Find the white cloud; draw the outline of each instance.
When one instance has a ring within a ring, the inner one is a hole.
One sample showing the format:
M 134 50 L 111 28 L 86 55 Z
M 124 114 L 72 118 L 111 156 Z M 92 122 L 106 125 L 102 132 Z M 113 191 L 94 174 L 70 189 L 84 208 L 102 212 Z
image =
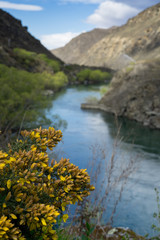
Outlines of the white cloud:
M 141 11 L 136 8 L 135 8 L 123 3 L 111 1 L 109 0 L 108 1 L 102 2 L 92 15 L 89 16 L 86 21 L 87 23 L 92 24 L 97 27 L 104 28 L 108 28 L 117 25 L 121 25 L 125 23 L 128 19 L 134 16 L 140 12 Z
M 41 11 L 43 8 L 39 6 L 35 5 L 19 4 L 8 2 L 4 1 L 0 1 L 0 8 L 13 9 L 17 10 L 32 11 Z
M 79 35 L 81 33 L 77 33 L 67 32 L 65 33 L 61 33 L 46 35 L 44 35 L 40 37 L 41 42 L 45 47 L 49 49 L 53 49 L 64 46 L 66 44 L 73 38 Z

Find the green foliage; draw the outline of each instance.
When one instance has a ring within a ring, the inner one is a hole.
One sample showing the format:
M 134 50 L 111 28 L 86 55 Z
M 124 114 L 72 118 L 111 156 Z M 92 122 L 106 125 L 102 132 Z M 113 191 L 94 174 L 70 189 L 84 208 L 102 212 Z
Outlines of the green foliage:
M 45 62 L 51 67 L 53 67 L 51 68 L 55 71 L 53 72 L 56 72 L 60 71 L 60 63 L 58 61 L 50 59 L 44 54 L 38 54 L 38 58 L 39 58 Z
M 38 54 L 34 52 L 26 51 L 28 50 L 18 48 L 14 48 L 13 52 L 19 63 L 21 63 L 22 67 L 23 65 L 25 69 L 29 70 L 35 67 L 33 66 L 36 65 L 43 65 L 50 68 L 52 71 L 56 72 L 60 71 L 60 62 L 56 61 L 57 60 L 50 59 L 44 54 Z
M 4 65 L 0 65 L 0 87 L 1 85 L 0 92 L 0 128 L 2 131 L 6 129 L 5 128 L 9 129 L 13 129 L 19 128 L 24 116 L 24 122 L 36 122 L 38 115 L 40 120 L 44 115 L 40 113 L 42 108 L 48 106 L 48 102 L 45 97 L 41 94 L 44 87 L 44 83 L 42 78 L 41 78 L 39 73 L 30 73 L 26 71 L 20 70 L 15 69 L 17 68 L 12 67 L 10 68 Z
M 103 81 L 107 80 L 111 78 L 111 74 L 107 72 L 103 72 L 100 70 L 93 70 L 90 74 L 89 79 L 94 82 L 105 82 Z
M 27 67 L 30 67 L 34 65 L 35 63 L 36 65 L 36 62 L 37 54 L 33 52 L 28 51 L 24 49 L 16 48 L 14 48 L 13 51 L 18 61 L 19 62 L 23 65 Z
M 62 218 L 61 218 L 57 220 L 56 235 L 57 233 L 58 240 L 78 240 L 74 235 L 73 237 L 73 232 L 71 235 L 70 232 L 70 226 L 64 226 L 64 224 L 62 220 Z
M 17 53 L 17 57 L 18 56 L 22 59 L 27 59 L 34 60 L 36 58 L 37 54 L 35 52 L 31 52 L 24 49 L 16 48 L 14 48 L 13 51 L 16 55 Z
M 77 77 L 78 81 L 82 83 L 86 80 L 86 81 L 89 80 L 89 77 L 92 71 L 90 70 L 92 69 L 83 69 L 85 70 L 81 70 L 77 75 Z
M 59 89 L 64 86 L 68 83 L 68 79 L 66 75 L 62 72 L 58 72 L 54 75 L 53 80 L 55 89 Z
M 54 74 L 54 75 L 47 72 L 43 72 L 40 77 L 41 77 L 41 78 L 44 83 L 45 90 L 46 89 L 51 89 L 57 91 L 61 89 L 63 87 L 67 85 L 68 81 L 68 79 L 66 75 L 62 72 L 58 72 Z
M 95 226 L 90 226 L 92 225 L 87 222 L 86 223 L 86 229 L 85 234 L 82 235 L 82 240 L 91 240 L 90 236 L 94 230 L 95 228 Z
M 127 234 L 124 236 L 122 236 L 122 240 L 130 240 L 129 235 Z M 134 238 L 133 240 L 135 240 Z
M 108 91 L 110 86 L 109 87 L 109 83 L 107 86 L 103 86 L 100 88 L 100 92 L 101 96 L 105 95 Z
M 17 149 L 14 148 L 15 145 L 9 145 L 9 149 L 8 152 L 0 151 L 0 239 L 35 240 L 52 240 L 57 240 L 57 235 L 56 230 L 53 229 L 59 217 L 64 223 L 69 218 L 65 211 L 68 205 L 81 201 L 89 195 L 90 191 L 94 190 L 94 187 L 90 183 L 90 178 L 86 170 L 80 169 L 75 165 L 70 163 L 68 159 L 61 159 L 58 163 L 52 159 L 51 167 L 48 162 L 48 156 L 47 151 L 52 149 L 61 141 L 62 137 L 61 131 L 50 127 L 49 129 L 41 129 L 41 128 L 30 131 L 26 131 L 21 132 L 22 138 L 16 142 Z M 91 228 L 87 231 L 90 232 Z
M 49 106 L 49 101 L 43 93 L 45 89 L 52 89 L 55 91 L 57 91 L 68 83 L 68 79 L 66 75 L 62 72 L 58 72 L 54 74 L 48 73 L 47 72 L 41 73 L 33 73 L 22 70 L 19 70 L 13 67 L 8 67 L 1 64 L 0 67 L 0 104 L 0 127 L 1 131 L 12 129 L 19 129 L 19 128 L 23 120 L 23 127 L 28 128 L 37 126 L 42 124 L 43 121 L 46 121 L 45 115 L 43 113 L 43 109 L 47 106 Z M 32 58 L 32 54 L 25 50 L 20 51 L 22 54 L 27 52 L 28 56 Z M 29 124 L 32 123 L 32 126 Z
M 101 83 L 105 81 L 106 80 L 112 79 L 111 78 L 111 73 L 105 72 L 100 71 L 102 70 L 92 70 L 87 68 L 87 69 L 82 70 L 77 74 L 77 78 L 79 82 L 84 83 L 86 81 L 90 81 L 96 83 Z

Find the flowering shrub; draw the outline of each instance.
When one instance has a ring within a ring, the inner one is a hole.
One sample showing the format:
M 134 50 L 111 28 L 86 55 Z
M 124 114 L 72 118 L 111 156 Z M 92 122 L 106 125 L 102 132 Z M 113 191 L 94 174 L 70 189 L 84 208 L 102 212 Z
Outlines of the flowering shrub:
M 21 131 L 22 139 L 9 146 L 8 153 L 0 151 L 0 239 L 17 239 L 21 240 L 28 239 L 57 239 L 56 231 L 52 229 L 57 220 L 58 216 L 61 216 L 64 222 L 67 220 L 68 216 L 65 212 L 66 206 L 82 200 L 84 197 L 88 196 L 91 190 L 95 189 L 90 183 L 90 179 L 86 170 L 81 170 L 75 165 L 70 163 L 68 159 L 62 159 L 58 162 L 52 160 L 50 167 L 48 163 L 48 159 L 47 149 L 48 147 L 51 151 L 62 138 L 62 134 L 60 130 L 56 131 L 55 129 L 50 127 L 48 130 L 39 128 L 32 131 Z

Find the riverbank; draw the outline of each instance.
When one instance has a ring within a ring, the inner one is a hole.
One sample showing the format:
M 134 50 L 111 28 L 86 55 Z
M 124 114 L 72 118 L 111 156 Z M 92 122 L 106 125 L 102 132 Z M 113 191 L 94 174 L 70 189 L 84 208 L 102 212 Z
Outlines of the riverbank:
M 155 187 L 160 188 L 159 180 L 160 160 L 160 152 L 159 131 L 144 126 L 135 121 L 131 121 L 126 118 L 118 118 L 118 125 L 113 114 L 97 110 L 97 105 L 94 105 L 95 109 L 89 110 L 84 110 L 80 108 L 81 103 L 86 102 L 86 99 L 93 97 L 100 99 L 101 95 L 98 86 L 77 86 L 75 87 L 69 87 L 54 96 L 52 107 L 46 111 L 46 117 L 49 118 L 54 126 L 54 122 L 53 115 L 58 115 L 61 119 L 66 121 L 67 125 L 63 132 L 63 144 L 59 146 L 56 149 L 60 157 L 65 153 L 65 157 L 69 158 L 73 164 L 77 165 L 81 168 L 88 169 L 91 164 L 93 157 L 93 152 L 98 154 L 95 156 L 97 165 L 100 161 L 103 163 L 102 168 L 102 172 L 99 176 L 99 183 L 103 182 L 104 173 L 108 159 L 110 159 L 114 150 L 113 147 L 115 143 L 119 126 L 121 126 L 119 139 L 122 139 L 121 143 L 117 145 L 115 158 L 117 159 L 116 169 L 122 166 L 126 166 L 130 159 L 134 162 L 137 169 L 127 181 L 127 185 L 122 194 L 122 199 L 118 204 L 116 213 L 113 220 L 115 226 L 127 227 L 143 237 L 148 232 L 152 237 L 154 234 L 151 227 L 154 222 L 153 214 L 156 210 L 156 195 L 154 189 Z M 104 214 L 104 223 L 108 222 L 113 209 L 113 198 L 108 205 L 107 210 Z M 100 160 L 101 155 L 97 150 L 102 147 L 105 151 L 106 157 L 103 161 Z M 100 184 L 97 185 L 98 195 Z M 116 193 L 116 189 L 112 189 Z M 93 147 L 95 151 L 92 151 Z
M 117 116 L 126 117 L 135 121 L 140 122 L 145 126 L 155 129 L 160 129 L 160 77 L 159 78 L 160 72 L 159 66 L 160 62 L 160 59 L 155 59 L 157 60 L 140 61 L 130 65 L 128 67 L 124 68 L 116 73 L 113 77 L 110 84 L 107 92 L 102 98 L 99 102 L 100 106 L 99 108 L 102 109 L 102 107 L 105 111 L 113 113 Z
M 59 238 L 57 239 L 62 239 L 61 237 L 63 237 L 63 239 L 69 240 L 81 240 L 85 239 L 92 240 L 100 240 L 98 239 L 105 240 L 149 240 L 149 238 L 146 238 L 137 234 L 133 231 L 128 228 L 118 227 L 116 227 L 112 228 L 111 226 L 99 225 L 97 224 L 96 226 L 88 224 L 88 228 L 85 227 L 87 226 L 70 226 L 66 228 L 62 228 L 62 230 L 58 230 L 59 235 L 58 236 Z M 85 236 L 89 238 L 84 238 Z
M 154 111 L 148 111 L 148 116 L 146 116 L 146 119 L 139 118 L 133 119 L 127 116 L 123 116 L 131 120 L 136 121 L 140 123 L 144 126 L 148 127 L 152 129 L 159 129 L 160 131 L 160 113 L 158 113 Z M 99 103 L 82 103 L 81 105 L 81 109 L 92 110 L 98 110 L 113 114 L 117 117 L 118 116 L 122 117 L 123 115 L 117 113 L 117 111 L 115 109 L 108 105 L 106 107 L 105 105 L 98 102 Z M 150 121 L 150 117 L 158 119 L 154 122 L 154 123 Z

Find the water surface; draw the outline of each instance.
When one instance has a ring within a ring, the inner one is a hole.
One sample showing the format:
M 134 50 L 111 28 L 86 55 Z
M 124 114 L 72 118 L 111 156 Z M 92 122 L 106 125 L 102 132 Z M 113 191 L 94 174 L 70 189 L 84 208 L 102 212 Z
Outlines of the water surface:
M 154 189 L 156 187 L 160 189 L 160 135 L 160 131 L 149 129 L 133 121 L 122 119 L 115 120 L 114 116 L 101 111 L 83 110 L 80 107 L 81 103 L 85 102 L 86 98 L 90 96 L 94 96 L 100 99 L 100 94 L 97 87 L 79 87 L 81 86 L 69 88 L 56 95 L 53 100 L 53 107 L 47 111 L 46 115 L 53 121 L 55 121 L 53 115 L 58 114 L 62 119 L 67 121 L 67 127 L 63 131 L 63 142 L 57 146 L 61 156 L 69 158 L 71 162 L 77 165 L 81 168 L 87 168 L 93 157 L 91 146 L 103 146 L 103 148 L 107 153 L 106 160 L 103 160 L 102 167 L 103 168 L 113 153 L 113 147 L 117 134 L 117 129 L 121 126 L 120 134 L 117 139 L 121 139 L 121 143 L 116 146 L 116 156 L 117 162 L 115 174 L 120 172 L 121 164 L 127 165 L 130 160 L 134 162 L 136 169 L 129 177 L 125 188 L 123 192 L 121 200 L 118 205 L 113 224 L 116 226 L 129 227 L 138 233 L 143 235 L 147 233 L 153 235 L 154 233 L 151 227 L 154 221 L 153 214 L 156 210 L 156 195 Z M 103 220 L 107 221 L 112 209 L 112 204 L 110 202 Z M 99 177 L 99 182 L 104 176 L 104 169 Z M 115 197 L 118 190 L 118 186 L 115 191 Z M 97 163 L 99 160 L 97 156 Z

